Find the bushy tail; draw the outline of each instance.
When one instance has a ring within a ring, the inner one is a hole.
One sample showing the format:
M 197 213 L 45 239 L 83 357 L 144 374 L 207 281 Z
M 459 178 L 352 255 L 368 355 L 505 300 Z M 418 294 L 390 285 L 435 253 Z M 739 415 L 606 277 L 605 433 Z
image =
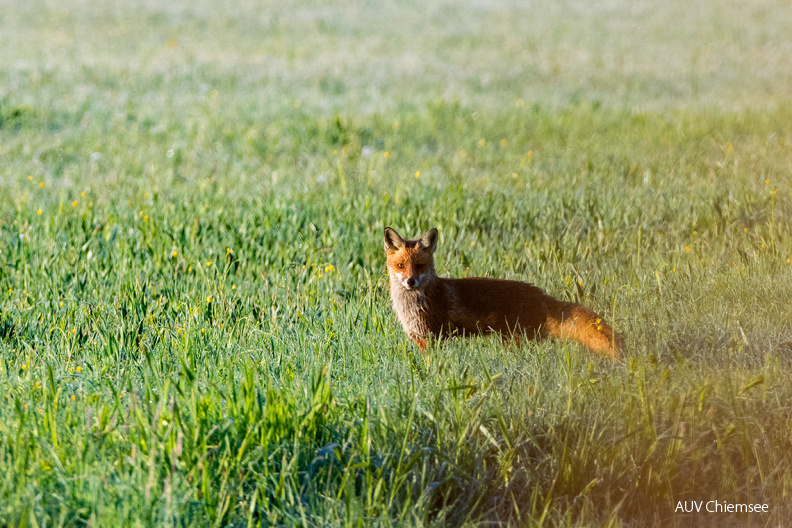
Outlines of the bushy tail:
M 557 338 L 577 340 L 593 351 L 602 353 L 614 359 L 619 359 L 624 349 L 624 339 L 618 334 L 594 312 L 576 303 L 560 301 L 546 296 L 547 317 L 544 328 L 548 335 Z

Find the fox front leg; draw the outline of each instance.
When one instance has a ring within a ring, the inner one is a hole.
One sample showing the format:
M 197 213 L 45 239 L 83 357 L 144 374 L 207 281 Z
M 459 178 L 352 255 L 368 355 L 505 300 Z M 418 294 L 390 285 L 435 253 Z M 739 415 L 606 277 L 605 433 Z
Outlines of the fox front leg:
M 428 344 L 426 339 L 416 334 L 411 334 L 410 336 L 419 348 L 422 353 L 424 353 L 427 349 Z

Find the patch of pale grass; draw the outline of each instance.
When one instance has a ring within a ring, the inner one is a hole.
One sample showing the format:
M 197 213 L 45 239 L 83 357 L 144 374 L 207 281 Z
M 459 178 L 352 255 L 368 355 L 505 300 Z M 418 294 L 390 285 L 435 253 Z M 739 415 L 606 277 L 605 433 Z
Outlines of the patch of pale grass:
M 341 111 L 370 114 L 444 98 L 483 108 L 509 108 L 518 100 L 564 105 L 579 100 L 596 100 L 607 105 L 651 109 L 705 104 L 725 108 L 766 108 L 786 99 L 792 88 L 792 16 L 783 1 L 767 0 L 756 2 L 564 2 L 441 2 L 429 6 L 398 3 L 317 4 L 306 2 L 262 6 L 256 2 L 160 4 L 69 2 L 42 8 L 22 4 L 7 13 L 0 43 L 8 52 L 0 60 L 5 81 L 2 94 L 29 103 L 43 95 L 25 81 L 57 76 L 60 85 L 50 97 L 53 102 L 74 91 L 69 79 L 86 69 L 93 74 L 91 98 L 104 96 L 113 77 L 133 95 L 152 89 L 145 79 L 160 78 L 175 103 L 191 104 L 201 85 L 220 90 L 225 98 L 271 108 L 298 103 L 317 112 Z

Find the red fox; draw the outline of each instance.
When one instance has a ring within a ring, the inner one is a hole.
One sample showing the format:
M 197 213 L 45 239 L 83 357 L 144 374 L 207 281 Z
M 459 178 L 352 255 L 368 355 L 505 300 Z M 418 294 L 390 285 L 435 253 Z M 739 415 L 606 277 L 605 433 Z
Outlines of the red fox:
M 613 359 L 618 359 L 624 347 L 623 339 L 595 313 L 577 303 L 560 301 L 548 295 L 541 289 L 529 283 L 488 278 L 444 278 L 437 275 L 434 268 L 433 256 L 437 246 L 438 231 L 433 228 L 416 240 L 405 240 L 394 230 L 388 227 L 383 234 L 392 305 L 404 329 L 423 352 L 427 347 L 427 338 L 431 336 L 447 337 L 456 333 L 464 335 L 477 335 L 498 332 L 505 338 L 511 337 L 518 338 L 523 333 L 533 337 L 571 338 L 580 342 L 593 351 L 602 353 Z

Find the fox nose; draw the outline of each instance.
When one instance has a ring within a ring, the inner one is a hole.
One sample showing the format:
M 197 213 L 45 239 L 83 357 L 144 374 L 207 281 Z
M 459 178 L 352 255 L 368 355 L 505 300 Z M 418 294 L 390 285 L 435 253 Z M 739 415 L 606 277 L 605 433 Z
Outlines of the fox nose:
M 415 287 L 417 283 L 417 279 L 411 277 L 407 279 L 407 285 L 411 288 Z

